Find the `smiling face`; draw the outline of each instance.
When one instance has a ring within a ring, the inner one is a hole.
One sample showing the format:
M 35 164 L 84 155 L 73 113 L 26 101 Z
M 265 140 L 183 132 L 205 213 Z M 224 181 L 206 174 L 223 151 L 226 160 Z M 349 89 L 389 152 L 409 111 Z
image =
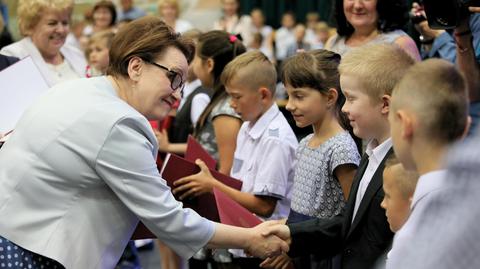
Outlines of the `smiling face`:
M 48 9 L 44 11 L 42 16 L 38 22 L 28 33 L 33 42 L 44 58 L 56 56 L 59 53 L 60 49 L 64 44 L 69 31 L 70 16 L 71 12 L 69 10 L 59 11 Z
M 99 7 L 94 11 L 93 16 L 94 25 L 99 28 L 102 29 L 107 29 L 111 26 L 113 16 L 109 9 L 106 7 Z
M 308 88 L 294 88 L 287 83 L 286 88 L 288 96 L 288 102 L 286 108 L 292 115 L 294 119 L 297 126 L 302 128 L 310 125 L 321 124 L 323 120 L 329 112 L 327 108 L 327 97 L 321 93 L 317 90 Z
M 341 87 L 346 99 L 345 103 L 342 108 L 342 112 L 346 114 L 353 129 L 354 134 L 359 138 L 366 139 L 378 138 L 379 124 L 384 121 L 382 114 L 383 103 L 380 101 L 375 101 L 368 95 L 360 82 L 356 77 L 349 75 L 340 75 L 340 81 Z
M 136 81 L 135 89 L 131 89 L 131 100 L 130 104 L 134 107 L 149 120 L 158 120 L 163 118 L 167 115 L 175 101 L 181 96 L 171 88 L 171 83 L 167 75 L 167 71 L 144 61 L 141 60 L 138 78 L 134 73 L 130 75 L 132 79 Z M 183 53 L 175 47 L 170 47 L 160 56 L 152 61 L 178 73 L 182 76 L 182 81 L 185 81 L 188 68 L 188 63 Z
M 376 28 L 377 23 L 378 19 L 378 13 L 376 9 L 377 4 L 377 0 L 343 0 L 344 12 L 346 18 L 349 23 L 356 29 L 363 27 L 367 27 L 371 28 L 372 27 Z

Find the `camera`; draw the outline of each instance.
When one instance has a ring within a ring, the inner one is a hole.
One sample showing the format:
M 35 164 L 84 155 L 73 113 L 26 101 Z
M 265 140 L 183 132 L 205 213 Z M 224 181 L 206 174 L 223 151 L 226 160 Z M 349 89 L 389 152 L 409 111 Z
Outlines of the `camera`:
M 433 29 L 452 29 L 458 26 L 461 21 L 466 17 L 467 17 L 469 12 L 468 9 L 469 6 L 480 6 L 480 0 L 423 0 L 422 2 L 426 15 L 427 15 L 429 27 Z

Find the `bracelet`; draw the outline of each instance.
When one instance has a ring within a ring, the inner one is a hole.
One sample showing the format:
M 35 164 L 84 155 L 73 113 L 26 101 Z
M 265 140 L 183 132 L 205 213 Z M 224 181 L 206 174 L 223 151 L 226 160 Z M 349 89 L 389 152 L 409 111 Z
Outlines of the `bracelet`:
M 470 29 L 460 32 L 454 31 L 454 35 L 457 37 L 469 35 L 473 34 L 472 33 Z

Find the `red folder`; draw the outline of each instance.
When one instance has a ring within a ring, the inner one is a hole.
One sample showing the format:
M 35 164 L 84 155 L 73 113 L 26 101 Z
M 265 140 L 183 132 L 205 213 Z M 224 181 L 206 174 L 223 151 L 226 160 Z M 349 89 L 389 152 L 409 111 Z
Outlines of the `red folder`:
M 181 178 L 200 172 L 200 168 L 193 162 L 187 160 L 174 154 L 169 154 L 165 160 L 165 164 L 161 173 L 162 178 L 166 180 L 167 184 L 170 188 L 173 188 L 173 182 Z M 193 209 L 201 216 L 214 221 L 219 222 L 220 220 L 216 202 L 213 194 L 208 193 L 195 198 L 182 201 L 184 206 Z M 242 186 L 242 181 L 230 177 L 214 170 L 210 169 L 210 171 L 215 178 L 225 184 L 233 188 L 240 190 Z M 137 239 L 154 238 L 156 237 L 140 222 L 132 237 L 135 241 Z
M 239 204 L 227 195 L 216 188 L 214 188 L 214 194 L 219 215 L 220 221 L 225 224 L 241 227 L 249 228 L 254 227 L 263 222 L 261 220 L 248 210 Z
M 211 169 L 215 169 L 216 167 L 216 160 L 212 158 L 210 154 L 190 135 L 189 134 L 187 141 L 187 149 L 185 155 L 185 159 L 194 162 L 197 160 L 195 159 L 200 159 Z

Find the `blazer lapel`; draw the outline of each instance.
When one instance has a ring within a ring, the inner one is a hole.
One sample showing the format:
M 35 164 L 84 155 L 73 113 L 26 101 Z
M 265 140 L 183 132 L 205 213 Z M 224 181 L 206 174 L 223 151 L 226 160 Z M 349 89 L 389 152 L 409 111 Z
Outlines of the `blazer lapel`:
M 383 172 L 384 164 L 386 160 L 393 152 L 393 148 L 391 148 L 386 155 L 378 167 L 374 174 L 372 179 L 369 184 L 366 190 L 359 207 L 353 221 L 352 225 L 351 225 L 347 236 L 351 236 L 350 235 L 356 227 L 362 218 L 363 214 L 365 213 L 369 206 L 372 199 L 377 191 L 382 187 L 383 181 Z M 351 220 L 353 212 L 350 212 L 349 218 Z M 358 185 L 357 188 L 358 190 Z
M 343 231 L 344 236 L 346 235 L 349 230 L 351 225 L 353 212 L 355 205 L 356 196 L 359 186 L 361 180 L 366 169 L 368 165 L 368 155 L 364 154 L 362 157 L 359 167 L 356 174 L 355 175 L 350 192 L 350 194 L 345 207 L 345 219 L 344 232 Z

